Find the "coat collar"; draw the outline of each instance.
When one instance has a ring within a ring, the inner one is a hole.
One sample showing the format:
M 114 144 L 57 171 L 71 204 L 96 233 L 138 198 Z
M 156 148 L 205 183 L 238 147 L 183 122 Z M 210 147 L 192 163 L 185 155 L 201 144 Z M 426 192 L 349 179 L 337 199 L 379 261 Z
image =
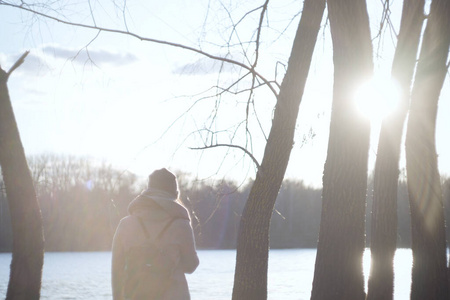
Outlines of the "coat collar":
M 128 207 L 128 211 L 130 215 L 141 211 L 148 210 L 158 209 L 158 207 L 162 208 L 170 216 L 176 218 L 180 218 L 190 220 L 189 215 L 187 211 L 183 206 L 176 202 L 174 198 L 168 194 L 158 190 L 153 190 L 149 189 L 144 191 L 131 202 Z

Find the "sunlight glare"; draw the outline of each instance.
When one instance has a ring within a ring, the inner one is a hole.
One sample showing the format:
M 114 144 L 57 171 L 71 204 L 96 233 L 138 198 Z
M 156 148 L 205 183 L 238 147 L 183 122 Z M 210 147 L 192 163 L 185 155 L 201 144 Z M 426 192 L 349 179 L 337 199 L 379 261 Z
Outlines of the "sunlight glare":
M 356 90 L 354 97 L 355 104 L 359 112 L 364 116 L 374 122 L 381 122 L 382 119 L 394 111 L 397 107 L 400 101 L 400 89 L 397 83 L 389 77 L 388 79 L 382 78 L 375 78 L 363 84 L 358 88 Z

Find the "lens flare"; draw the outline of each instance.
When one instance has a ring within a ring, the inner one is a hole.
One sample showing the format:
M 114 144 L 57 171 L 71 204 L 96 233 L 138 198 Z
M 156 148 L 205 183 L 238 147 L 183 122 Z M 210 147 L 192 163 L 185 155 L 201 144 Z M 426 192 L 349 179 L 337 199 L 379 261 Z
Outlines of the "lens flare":
M 354 96 L 354 100 L 357 108 L 360 113 L 371 120 L 373 122 L 381 122 L 382 119 L 391 113 L 397 108 L 400 101 L 400 89 L 398 84 L 394 79 L 375 78 L 364 83 L 356 89 Z

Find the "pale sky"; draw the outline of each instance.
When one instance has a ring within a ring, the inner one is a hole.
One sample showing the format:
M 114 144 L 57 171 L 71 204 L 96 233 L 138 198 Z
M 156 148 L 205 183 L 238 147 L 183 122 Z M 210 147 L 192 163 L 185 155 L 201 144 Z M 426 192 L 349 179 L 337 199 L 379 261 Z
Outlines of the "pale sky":
M 188 149 L 212 143 L 229 143 L 231 138 L 236 145 L 244 146 L 250 142 L 250 136 L 245 136 L 245 124 L 238 125 L 245 117 L 248 93 L 225 94 L 221 97 L 208 97 L 217 91 L 216 85 L 224 86 L 246 72 L 230 65 L 221 65 L 202 56 L 188 51 L 155 44 L 115 34 L 77 28 L 36 17 L 16 9 L 0 6 L 0 39 L 7 42 L 0 43 L 0 64 L 6 71 L 25 50 L 31 51 L 26 61 L 9 79 L 9 90 L 26 155 L 45 153 L 84 155 L 109 162 L 121 168 L 144 175 L 159 167 L 164 167 L 198 174 L 200 178 L 228 176 L 242 182 L 247 176 L 254 177 L 255 168 L 242 151 L 219 148 L 202 151 Z M 122 20 L 122 10 L 117 7 L 106 7 L 102 1 L 91 2 L 95 17 L 90 16 L 88 2 L 78 5 L 67 5 L 66 10 L 53 12 L 74 21 L 125 30 L 126 26 L 133 32 L 146 37 L 160 39 L 202 49 L 214 55 L 225 55 L 236 60 L 243 60 L 242 49 L 254 46 L 244 42 L 250 39 L 259 18 L 259 11 L 238 24 L 237 31 L 230 43 L 237 46 L 225 48 L 231 30 L 229 13 L 236 24 L 246 12 L 263 4 L 256 1 L 223 8 L 217 2 L 176 0 L 178 1 L 127 1 L 126 22 Z M 298 120 L 295 142 L 287 172 L 287 177 L 301 180 L 320 187 L 327 146 L 333 72 L 331 41 L 328 27 L 320 33 Z M 290 19 L 301 9 L 301 1 L 279 1 L 268 9 L 269 27 L 263 30 L 258 71 L 270 80 L 281 81 L 299 18 L 290 23 Z M 268 136 L 275 99 L 267 88 L 257 89 L 253 98 L 260 125 L 252 112 L 248 126 L 251 136 L 253 154 L 260 162 L 264 151 L 264 134 Z M 445 132 L 450 126 L 450 83 L 447 77 L 440 101 L 436 140 L 441 174 L 450 175 L 450 144 Z M 389 78 L 393 43 L 388 32 L 383 41 L 383 52 L 374 57 L 377 77 Z M 370 18 L 374 31 L 378 25 L 381 13 L 373 13 Z M 374 163 L 376 143 L 371 146 L 370 166 Z M 206 135 L 205 127 L 220 131 L 212 137 Z M 251 82 L 248 78 L 238 84 L 243 90 Z M 309 135 L 311 129 L 315 137 L 302 142 L 304 136 Z M 370 11 L 375 11 L 375 4 L 371 3 Z M 379 46 L 376 39 L 374 49 Z

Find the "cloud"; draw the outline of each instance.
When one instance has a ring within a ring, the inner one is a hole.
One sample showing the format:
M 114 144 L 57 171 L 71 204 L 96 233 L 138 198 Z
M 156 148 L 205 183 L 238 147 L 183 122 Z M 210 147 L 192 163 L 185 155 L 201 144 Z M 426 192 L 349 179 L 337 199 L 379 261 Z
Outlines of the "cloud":
M 222 62 L 224 61 L 215 60 L 205 57 L 203 57 L 192 63 L 186 64 L 177 68 L 172 71 L 174 74 L 189 75 L 202 75 L 222 73 L 230 73 L 238 71 L 239 67 L 230 63 Z
M 105 49 L 91 48 L 82 48 L 78 49 L 72 48 L 68 48 L 58 45 L 53 44 L 51 45 L 42 46 L 41 50 L 45 55 L 53 57 L 59 59 L 70 60 L 76 63 L 83 64 L 87 62 L 91 61 L 97 65 L 108 64 L 116 66 L 121 66 L 125 65 L 130 64 L 138 60 L 137 56 L 129 52 L 122 53 L 110 51 Z
M 31 74 L 31 71 L 38 72 L 38 74 L 46 73 L 47 72 L 51 69 L 47 62 L 40 57 L 31 51 L 26 58 L 23 64 L 20 68 L 21 71 L 26 72 L 30 72 Z

